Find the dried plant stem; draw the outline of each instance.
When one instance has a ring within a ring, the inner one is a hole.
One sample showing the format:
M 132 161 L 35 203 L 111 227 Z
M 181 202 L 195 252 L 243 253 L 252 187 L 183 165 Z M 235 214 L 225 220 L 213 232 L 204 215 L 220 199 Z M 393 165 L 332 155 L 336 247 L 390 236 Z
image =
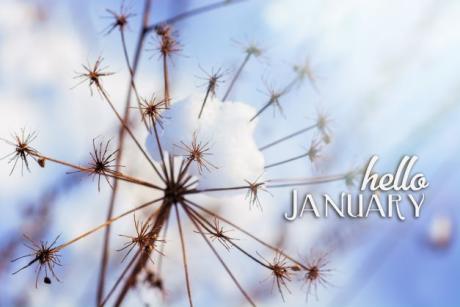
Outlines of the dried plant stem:
M 206 92 L 205 97 L 204 97 L 202 105 L 198 116 L 198 119 L 200 119 L 203 112 L 208 99 L 211 92 L 212 87 L 210 86 L 208 86 Z
M 226 242 L 227 242 L 236 248 L 245 255 L 252 260 L 262 266 L 269 269 L 271 268 L 266 264 L 255 257 L 241 247 L 230 239 L 227 239 Z M 193 208 L 189 208 L 195 215 L 197 217 L 207 224 L 212 228 L 212 225 L 201 215 L 195 210 Z M 207 229 L 208 232 L 212 232 L 212 229 L 208 228 Z
M 185 194 L 193 194 L 209 192 L 226 191 L 237 190 L 248 189 L 251 187 L 248 185 L 244 186 L 238 186 L 234 187 L 218 188 L 200 189 L 195 189 L 185 192 Z
M 235 228 L 246 235 L 253 239 L 262 245 L 285 257 L 290 260 L 304 269 L 307 269 L 305 265 L 304 265 L 299 261 L 290 256 L 279 249 L 267 243 L 240 227 L 230 221 L 219 215 L 193 202 L 188 200 L 187 202 L 191 205 L 212 216 L 222 221 Z
M 291 158 L 274 163 L 266 165 L 264 168 L 264 169 L 268 169 L 273 167 L 278 166 L 294 161 L 301 159 L 305 157 L 309 156 L 309 152 L 302 154 Z
M 243 61 L 240 65 L 227 90 L 222 100 L 224 102 L 226 101 L 230 93 L 236 82 L 240 76 L 244 68 L 250 59 L 252 55 L 252 53 L 247 53 Z
M 101 91 L 103 96 L 110 107 L 116 116 L 119 121 L 136 145 L 141 152 L 144 157 L 145 157 L 156 173 L 163 182 L 167 182 L 166 181 L 162 174 L 161 174 L 151 158 L 149 156 L 135 136 L 131 130 L 122 118 L 116 109 L 105 91 L 102 89 Z
M 322 176 L 315 177 L 309 178 L 307 178 L 302 181 L 293 182 L 280 184 L 267 184 L 266 187 L 269 188 L 281 188 L 288 187 L 301 186 L 315 184 L 329 183 L 330 182 L 345 180 L 347 176 L 347 174 L 338 174 L 340 175 Z M 267 182 L 275 182 L 280 180 L 270 180 Z M 284 180 L 284 179 L 281 181 L 290 181 L 288 180 Z
M 165 54 L 162 55 L 163 71 L 164 91 L 164 98 L 166 106 L 168 107 L 170 103 L 170 97 L 169 78 L 169 73 L 167 59 L 167 55 Z
M 120 34 L 123 52 L 125 60 L 128 70 L 130 74 L 130 81 L 131 87 L 135 94 L 136 99 L 138 106 L 139 112 L 142 118 L 142 116 L 141 101 L 140 96 L 137 90 L 135 83 L 134 73 L 130 63 L 129 55 L 128 54 L 125 36 L 125 32 L 124 28 L 120 28 Z M 124 121 L 127 122 L 127 118 L 124 117 Z M 146 127 L 147 129 L 147 123 L 144 123 Z
M 302 79 L 298 76 L 295 77 L 295 78 L 284 87 L 284 89 L 275 95 L 271 95 L 269 99 L 265 105 L 249 120 L 251 122 L 264 112 L 269 106 L 277 102 L 280 97 L 283 96 L 289 92 L 295 84 L 296 84 Z
M 259 148 L 260 151 L 262 151 L 269 148 L 273 146 L 281 143 L 294 137 L 311 130 L 317 127 L 317 124 L 314 124 L 299 130 L 293 133 L 281 138 L 274 141 L 270 143 Z
M 139 206 L 125 212 L 117 216 L 90 230 L 85 232 L 71 240 L 65 243 L 58 246 L 53 250 L 58 251 L 59 251 L 72 244 L 90 235 L 99 230 L 104 228 L 123 217 L 156 203 L 164 198 L 158 198 L 158 199 L 151 201 L 145 203 Z
M 109 177 L 116 179 L 119 179 L 128 182 L 162 191 L 163 189 L 158 186 L 153 184 L 124 174 L 120 172 L 108 172 L 108 171 L 101 175 Z M 47 161 L 66 166 L 74 169 L 79 172 L 89 174 L 94 174 L 94 169 L 92 168 L 84 167 L 73 164 L 47 156 L 37 153 L 30 153 L 35 157 L 43 159 Z
M 198 232 L 202 237 L 214 254 L 237 287 L 242 294 L 246 299 L 250 305 L 255 306 L 257 305 L 254 302 L 243 288 L 239 282 L 224 261 L 217 251 L 203 232 L 199 224 L 201 224 L 203 228 L 207 229 L 208 233 L 210 231 L 202 222 L 196 219 L 190 209 L 186 205 L 182 204 L 183 207 L 187 214 L 189 218 L 195 226 Z
M 187 292 L 189 303 L 190 306 L 193 307 L 191 288 L 188 268 L 186 251 L 184 238 L 181 220 L 180 217 L 177 204 L 175 206 L 175 211 L 177 222 L 179 233 L 180 238 L 181 246 L 182 257 L 184 270 L 186 283 Z
M 104 306 L 113 294 L 115 290 L 121 282 L 126 275 L 129 270 L 133 265 L 138 258 L 141 252 L 142 251 L 138 249 L 135 254 L 130 261 L 123 271 L 114 284 L 111 288 L 106 296 L 100 305 L 101 307 Z
M 125 106 L 123 122 L 128 124 L 131 104 L 131 91 L 133 87 L 138 64 L 140 60 L 141 53 L 145 38 L 147 34 L 147 29 L 149 21 L 149 14 L 152 2 L 152 0 L 144 0 L 143 19 L 141 28 L 137 43 L 132 67 L 129 64 L 129 59 L 125 50 L 127 63 L 130 70 L 130 85 L 128 88 Z M 107 266 L 109 259 L 109 242 L 111 226 L 110 225 L 106 229 L 104 234 L 103 253 L 102 251 L 100 270 L 98 282 L 97 297 L 97 306 L 101 304 L 104 294 L 104 289 Z M 124 125 L 122 125 L 119 130 L 118 143 L 119 141 L 119 151 L 116 162 L 116 171 L 119 171 L 119 167 L 123 156 L 125 140 L 125 132 Z M 112 217 L 116 199 L 118 188 L 118 182 L 115 178 L 113 185 L 113 188 L 107 211 L 107 220 Z M 124 42 L 124 35 L 122 32 L 122 39 Z M 126 44 L 124 44 L 124 48 L 126 51 Z M 138 97 L 137 92 L 136 95 Z
M 147 32 L 153 31 L 159 26 L 166 24 L 173 24 L 177 22 L 188 18 L 194 16 L 214 10 L 220 8 L 233 4 L 234 4 L 248 0 L 226 0 L 215 3 L 203 6 L 177 15 L 167 19 L 163 21 L 152 25 L 147 28 Z
M 148 261 L 149 261 L 150 257 L 150 253 L 142 253 L 142 254 L 136 263 L 128 278 L 126 280 L 113 306 L 120 306 L 124 300 L 129 290 L 135 282 L 137 276 L 145 266 Z M 152 227 L 150 232 L 153 237 L 157 236 L 168 219 L 170 211 L 172 204 L 171 204 L 165 200 L 159 209 L 156 217 L 155 222 Z

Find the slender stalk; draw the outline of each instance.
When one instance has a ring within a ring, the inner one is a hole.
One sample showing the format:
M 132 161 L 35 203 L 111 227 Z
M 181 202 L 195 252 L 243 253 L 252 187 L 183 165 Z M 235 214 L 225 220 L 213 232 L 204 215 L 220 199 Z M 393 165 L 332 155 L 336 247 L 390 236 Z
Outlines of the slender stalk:
M 162 55 L 163 68 L 163 72 L 164 90 L 164 98 L 166 106 L 168 107 L 170 103 L 170 98 L 169 79 L 169 73 L 167 59 L 167 55 L 165 54 Z
M 120 306 L 123 302 L 128 292 L 131 288 L 135 281 L 137 276 L 142 270 L 150 259 L 150 253 L 142 253 L 141 257 L 137 261 L 130 274 L 123 285 L 113 306 Z M 168 202 L 164 202 L 159 209 L 157 216 L 151 230 L 151 235 L 154 236 L 158 235 L 169 216 L 172 204 Z
M 101 88 L 101 91 L 103 96 L 110 107 L 116 116 L 120 123 L 124 128 L 136 145 L 146 159 L 163 182 L 167 182 L 166 181 L 163 176 L 155 165 L 152 160 L 146 152 L 131 130 L 122 118 L 114 106 L 112 102 L 105 91 Z
M 217 251 L 203 232 L 198 224 L 199 222 L 201 225 L 200 221 L 195 220 L 195 218 L 192 214 L 189 209 L 186 205 L 182 204 L 182 206 L 186 212 L 189 218 L 195 226 L 199 234 L 200 234 L 214 254 L 226 271 L 239 290 L 246 299 L 250 305 L 255 306 L 256 306 L 254 302 L 243 288 L 239 282 L 231 271 Z
M 105 172 L 101 175 L 117 179 L 151 188 L 158 190 L 164 190 L 158 186 L 143 180 L 132 177 L 124 174 L 120 172 L 112 171 L 114 172 Z M 89 174 L 94 174 L 94 169 L 86 167 L 79 166 L 65 161 L 60 160 L 47 156 L 43 155 L 39 153 L 31 153 L 32 156 L 43 159 L 47 161 L 66 166 L 74 169 L 79 172 Z
M 135 254 L 123 271 L 122 273 L 111 288 L 106 296 L 102 302 L 101 301 L 100 307 L 104 306 L 113 294 L 115 290 L 121 282 L 125 276 L 126 274 L 133 265 L 138 258 L 141 252 L 141 250 L 137 250 Z
M 97 231 L 106 227 L 109 225 L 125 216 L 142 209 L 155 203 L 163 199 L 164 198 L 158 198 L 158 199 L 151 201 L 145 203 L 137 207 L 127 211 L 115 217 L 92 229 L 85 232 L 73 239 L 69 241 L 54 248 L 55 251 L 59 251 L 72 244 L 92 234 Z
M 299 261 L 290 256 L 279 249 L 265 242 L 257 237 L 253 235 L 249 232 L 238 226 L 230 221 L 219 215 L 187 199 L 187 203 L 216 218 L 217 218 L 222 221 L 235 228 L 246 235 L 253 239 L 262 245 L 285 257 L 301 267 L 307 271 L 307 267 Z
M 293 133 L 281 138 L 274 141 L 259 148 L 260 151 L 262 151 L 269 148 L 273 146 L 281 143 L 294 137 L 311 130 L 318 126 L 316 125 L 318 124 L 314 124 L 299 130 Z
M 122 33 L 122 42 L 127 63 L 130 73 L 130 85 L 127 92 L 125 107 L 123 119 L 123 123 L 128 123 L 129 119 L 131 103 L 131 92 L 134 87 L 135 90 L 134 81 L 138 64 L 140 60 L 142 50 L 147 31 L 152 0 L 145 0 L 144 4 L 142 24 L 136 47 L 132 66 L 129 65 L 129 59 L 124 38 L 124 33 Z M 107 266 L 109 259 L 109 244 L 111 228 L 110 225 L 105 229 L 100 269 L 98 280 L 97 299 L 98 306 L 100 305 L 104 296 L 104 291 Z M 118 140 L 119 142 L 119 153 L 115 164 L 120 165 L 124 153 L 125 135 L 126 135 L 124 125 L 122 125 L 119 130 Z M 118 182 L 115 178 L 113 185 L 113 188 L 107 211 L 107 219 L 111 218 L 113 214 L 118 188 Z M 137 99 L 139 97 L 136 90 L 135 91 Z
M 267 169 L 277 166 L 281 165 L 294 161 L 301 159 L 308 156 L 309 155 L 308 151 L 307 153 L 302 154 L 291 158 L 274 163 L 266 165 L 264 168 Z
M 248 189 L 251 187 L 249 186 L 236 186 L 236 187 L 218 188 L 200 189 L 199 190 L 197 189 L 186 191 L 185 194 L 193 194 L 209 192 L 224 191 L 239 190 L 244 189 Z
M 243 61 L 240 65 L 228 88 L 222 100 L 224 102 L 226 101 L 230 93 L 236 82 L 240 76 L 244 68 L 248 62 L 252 54 L 248 52 L 245 57 Z
M 186 282 L 186 285 L 189 303 L 190 306 L 193 307 L 191 288 L 190 284 L 188 268 L 187 260 L 186 251 L 183 233 L 180 217 L 177 204 L 175 206 L 175 211 L 178 227 L 180 238 L 183 263 Z
M 165 24 L 173 24 L 177 22 L 188 18 L 194 16 L 214 10 L 220 8 L 233 4 L 234 4 L 248 0 L 225 0 L 216 3 L 207 5 L 181 13 L 165 20 L 152 25 L 147 28 L 147 32 L 153 31 L 159 26 Z
M 330 183 L 328 182 L 340 181 L 346 179 L 347 174 L 342 174 L 338 175 L 324 176 L 310 178 L 303 181 L 294 182 L 278 184 L 267 184 L 266 187 L 269 188 L 280 188 L 289 187 L 302 186 L 315 184 Z M 277 180 L 270 180 L 267 182 L 274 182 Z
M 198 116 L 198 119 L 200 119 L 205 106 L 211 90 L 211 86 L 208 86 L 206 92 L 201 108 Z
M 249 120 L 251 122 L 264 112 L 269 106 L 277 102 L 280 97 L 283 96 L 289 92 L 296 83 L 300 80 L 300 76 L 296 76 L 293 80 L 286 85 L 283 90 L 275 95 L 272 94 L 266 104 Z

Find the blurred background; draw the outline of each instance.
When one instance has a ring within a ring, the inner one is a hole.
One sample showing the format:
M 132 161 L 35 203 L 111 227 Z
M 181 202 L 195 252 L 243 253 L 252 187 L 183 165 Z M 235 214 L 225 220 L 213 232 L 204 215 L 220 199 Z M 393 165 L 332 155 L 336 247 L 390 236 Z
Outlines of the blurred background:
M 289 190 L 278 190 L 262 197 L 263 211 L 249 210 L 243 195 L 203 200 L 225 212 L 230 218 L 295 255 L 304 255 L 314 248 L 328 249 L 333 272 L 327 280 L 333 285 L 318 289 L 318 300 L 310 297 L 308 304 L 316 306 L 459 306 L 458 281 L 460 277 L 459 208 L 457 196 L 460 185 L 459 161 L 460 145 L 460 31 L 460 2 L 455 0 L 373 0 L 292 0 L 274 1 L 248 0 L 184 20 L 174 25 L 184 50 L 172 60 L 171 76 L 173 100 L 204 92 L 201 67 L 207 71 L 221 67 L 229 72 L 225 77 L 227 83 L 245 56 L 242 46 L 255 41 L 264 51 L 262 56 L 249 62 L 230 97 L 258 109 L 266 103 L 265 83 L 282 88 L 293 75 L 292 66 L 308 62 L 315 80 L 308 80 L 280 100 L 285 116 L 268 111 L 256 122 L 255 139 L 259 146 L 314 123 L 318 109 L 324 111 L 331 119 L 332 141 L 325 149 L 318 167 L 312 167 L 305 159 L 268 171 L 267 178 L 301 177 L 342 173 L 362 164 L 375 154 L 380 156 L 378 171 L 392 172 L 403 155 L 418 155 L 416 170 L 424 173 L 430 183 L 420 218 L 402 222 L 386 219 L 349 220 L 304 218 L 289 223 L 281 217 L 289 206 Z M 75 71 L 81 71 L 81 64 L 94 61 L 100 54 L 115 74 L 103 84 L 121 111 L 129 81 L 117 30 L 106 36 L 108 9 L 119 11 L 121 1 L 57 0 L 0 0 L 0 136 L 6 138 L 23 127 L 39 132 L 33 147 L 51 156 L 76 163 L 86 163 L 94 136 L 117 137 L 118 124 L 98 95 L 91 96 L 87 86 L 75 87 Z M 63 267 L 56 270 L 62 282 L 36 287 L 33 269 L 11 276 L 18 266 L 9 260 L 27 253 L 21 237 L 24 232 L 38 240 L 53 240 L 59 233 L 63 242 L 104 221 L 111 190 L 107 185 L 98 192 L 96 184 L 82 175 L 66 175 L 68 169 L 50 164 L 43 170 L 33 164 L 31 173 L 16 171 L 9 177 L 11 166 L 4 159 L 0 165 L 0 306 L 74 306 L 94 304 L 102 238 L 102 231 L 63 251 Z M 209 272 L 204 245 L 190 242 L 190 264 L 197 306 L 233 306 L 246 304 L 223 272 Z M 177 237 L 171 234 L 170 266 L 165 268 L 166 296 L 142 286 L 128 296 L 126 306 L 155 305 L 187 305 L 179 256 L 173 250 L 178 247 Z M 162 89 L 161 61 L 155 51 L 157 40 L 149 37 L 139 66 L 137 86 L 145 97 Z M 267 273 L 241 263 L 236 268 L 248 290 L 262 306 L 277 306 L 283 301 L 267 279 Z M 214 1 L 182 0 L 174 1 L 154 0 L 150 19 L 155 22 Z M 314 135 L 312 131 L 271 150 L 264 151 L 265 161 L 277 161 L 304 152 Z M 122 186 L 116 209 L 118 213 L 150 198 L 142 189 Z M 130 22 L 127 34 L 128 49 L 132 57 L 140 23 L 142 1 L 126 1 L 125 5 L 137 15 Z M 335 195 L 350 189 L 342 181 L 298 190 Z M 112 255 L 124 242 L 116 235 L 132 232 L 132 220 L 128 218 L 113 227 Z M 128 148 L 123 165 L 129 165 L 129 173 L 152 178 L 131 154 L 136 149 Z M 285 306 L 305 305 L 305 290 L 294 284 L 286 298 Z M 110 275 L 113 281 L 119 273 L 122 255 L 112 256 Z M 0 157 L 12 149 L 0 142 Z M 225 84 L 216 92 L 220 98 L 226 88 Z M 145 139 L 147 134 L 139 129 L 139 133 Z

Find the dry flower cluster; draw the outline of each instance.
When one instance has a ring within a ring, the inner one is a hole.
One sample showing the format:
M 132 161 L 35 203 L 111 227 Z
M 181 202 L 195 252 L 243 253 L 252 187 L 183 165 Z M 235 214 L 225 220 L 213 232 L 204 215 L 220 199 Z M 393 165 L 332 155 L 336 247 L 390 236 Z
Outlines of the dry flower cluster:
M 75 246 L 81 240 L 101 230 L 105 230 L 97 299 L 97 305 L 102 306 L 112 299 L 117 306 L 123 303 L 129 291 L 136 287 L 142 274 L 152 287 L 163 291 L 164 283 L 159 271 L 160 263 L 153 263 L 153 256 L 163 256 L 162 247 L 166 242 L 166 230 L 171 219 L 175 219 L 180 238 L 185 284 L 189 304 L 193 305 L 192 283 L 188 268 L 187 243 L 183 233 L 187 231 L 183 218 L 187 219 L 194 232 L 200 235 L 220 262 L 235 285 L 250 305 L 256 305 L 255 301 L 215 248 L 216 243 L 222 244 L 229 252 L 238 253 L 270 272 L 273 283 L 284 301 L 286 293 L 290 293 L 289 284 L 299 280 L 306 286 L 306 296 L 315 295 L 318 285 L 327 286 L 331 271 L 326 253 L 301 261 L 275 246 L 260 239 L 227 218 L 195 202 L 193 195 L 231 190 L 245 192 L 250 204 L 262 208 L 259 194 L 273 189 L 314 184 L 340 180 L 349 183 L 353 181 L 354 170 L 345 174 L 297 179 L 272 179 L 251 181 L 242 177 L 242 185 L 201 189 L 197 188 L 198 179 L 189 174 L 188 169 L 193 163 L 203 172 L 211 172 L 217 167 L 208 161 L 207 156 L 213 153 L 209 143 L 199 141 L 194 131 L 192 144 L 181 143 L 176 145 L 185 153 L 177 158 L 163 151 L 159 135 L 165 120 L 161 114 L 171 106 L 173 99 L 170 88 L 170 58 L 182 50 L 174 27 L 175 23 L 187 18 L 239 2 L 235 0 L 227 0 L 208 5 L 183 13 L 159 23 L 149 23 L 152 0 L 145 0 L 142 16 L 142 23 L 133 58 L 129 58 L 125 38 L 125 31 L 135 15 L 122 5 L 119 11 L 107 10 L 111 21 L 106 30 L 107 35 L 118 29 L 125 60 L 130 76 L 126 107 L 122 115 L 115 107 L 103 84 L 103 80 L 113 74 L 104 66 L 102 57 L 98 58 L 93 65 L 83 65 L 84 71 L 75 76 L 83 83 L 87 82 L 92 94 L 96 91 L 114 114 L 120 125 L 116 151 L 112 149 L 111 142 L 93 141 L 89 164 L 82 166 L 51 157 L 32 146 L 37 134 L 23 130 L 10 140 L 1 139 L 13 147 L 13 151 L 2 158 L 12 164 L 11 173 L 20 165 L 21 172 L 30 171 L 32 160 L 44 169 L 48 163 L 56 163 L 79 173 L 87 174 L 97 179 L 97 185 L 100 190 L 103 179 L 113 188 L 105 222 L 82 233 L 68 242 L 60 243 L 58 235 L 51 243 L 46 241 L 36 242 L 24 235 L 29 253 L 13 260 L 30 259 L 13 274 L 36 265 L 36 286 L 41 279 L 46 284 L 52 284 L 52 279 L 59 280 L 55 266 L 61 266 L 61 250 Z M 153 51 L 158 52 L 163 65 L 163 93 L 157 93 L 148 98 L 139 97 L 135 77 L 145 40 L 151 34 L 156 37 Z M 115 221 L 130 216 L 134 219 L 132 235 L 123 235 L 127 242 L 117 251 L 124 252 L 122 273 L 108 291 L 106 285 L 107 265 L 110 255 L 109 249 L 110 227 Z M 306 152 L 288 159 L 266 165 L 265 169 L 279 166 L 301 158 L 307 158 L 313 163 L 320 157 L 322 148 L 330 141 L 329 118 L 323 114 L 319 114 L 316 123 L 260 147 L 261 152 L 315 128 L 319 133 L 319 138 L 314 139 Z M 135 207 L 117 216 L 113 215 L 119 180 L 161 192 L 162 196 Z M 283 96 L 307 79 L 316 89 L 314 76 L 308 64 L 295 66 L 293 78 L 280 90 L 270 89 L 267 100 L 250 121 L 262 116 L 270 106 L 282 112 Z M 152 167 L 162 184 L 156 184 L 121 171 L 121 161 L 128 136 L 145 159 L 146 167 Z M 138 109 L 138 123 L 142 123 L 154 137 L 162 161 L 153 161 L 133 131 L 130 109 Z M 250 60 L 261 55 L 264 51 L 253 43 L 244 50 L 245 56 L 230 82 L 223 98 L 225 104 L 234 85 Z M 219 70 L 208 75 L 199 118 L 206 116 L 205 110 L 208 99 L 216 94 L 216 87 L 220 85 L 223 73 Z M 263 256 L 255 248 L 251 250 L 242 247 L 238 241 L 239 236 L 247 237 L 257 246 L 268 248 L 274 254 Z M 149 213 L 142 221 L 135 216 L 136 212 L 148 208 Z M 133 108 L 131 100 L 132 95 L 138 105 Z

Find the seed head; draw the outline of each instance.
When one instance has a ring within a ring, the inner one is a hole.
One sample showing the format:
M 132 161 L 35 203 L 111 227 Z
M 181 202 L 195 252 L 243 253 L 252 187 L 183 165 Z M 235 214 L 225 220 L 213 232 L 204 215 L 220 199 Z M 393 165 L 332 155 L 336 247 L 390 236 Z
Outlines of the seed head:
M 60 259 L 61 256 L 57 253 L 59 252 L 54 247 L 59 237 L 58 235 L 50 245 L 45 241 L 41 241 L 39 245 L 27 236 L 25 234 L 24 237 L 29 243 L 24 243 L 24 245 L 32 251 L 32 253 L 22 256 L 12 260 L 14 262 L 22 258 L 31 257 L 32 259 L 31 261 L 12 274 L 16 274 L 21 271 L 31 266 L 36 262 L 38 266 L 36 270 L 36 280 L 35 284 L 38 288 L 38 280 L 42 271 L 44 271 L 45 275 L 43 281 L 46 284 L 51 284 L 51 280 L 48 275 L 48 271 L 51 272 L 52 277 L 53 277 L 58 281 L 60 281 L 56 275 L 54 271 L 55 265 L 61 266 Z
M 98 189 L 100 192 L 101 177 L 104 177 L 109 185 L 112 187 L 112 185 L 108 179 L 109 175 L 116 175 L 116 168 L 121 165 L 113 164 L 117 159 L 118 149 L 112 152 L 109 151 L 109 147 L 111 140 L 107 141 L 104 146 L 103 142 L 100 142 L 98 147 L 93 138 L 93 152 L 90 152 L 91 162 L 89 163 L 89 167 L 91 171 L 90 175 L 98 178 Z
M 267 189 L 264 188 L 265 184 L 265 182 L 259 181 L 259 180 L 261 176 L 260 176 L 254 181 L 244 180 L 248 184 L 248 188 L 245 199 L 249 199 L 249 200 L 251 207 L 255 205 L 260 209 L 262 210 L 262 205 L 260 202 L 259 196 L 259 192 L 262 191 L 269 193 Z
M 175 145 L 188 153 L 184 155 L 189 161 L 195 162 L 197 166 L 200 173 L 202 173 L 203 169 L 207 170 L 209 172 L 211 171 L 210 167 L 211 168 L 217 169 L 217 167 L 207 160 L 205 157 L 211 155 L 209 146 L 209 142 L 205 143 L 199 142 L 197 140 L 197 134 L 195 131 L 193 134 L 192 141 L 190 145 L 188 145 L 181 141 L 182 146 Z
M 154 125 L 159 124 L 162 129 L 163 127 L 162 119 L 163 119 L 162 113 L 168 109 L 167 104 L 165 100 L 158 100 L 153 94 L 149 99 L 141 98 L 140 107 L 141 112 L 142 116 L 142 119 L 145 123 L 149 129 L 152 129 Z
M 275 284 L 277 288 L 283 301 L 285 300 L 283 289 L 285 289 L 288 293 L 292 293 L 291 292 L 286 284 L 291 281 L 291 277 L 290 266 L 287 261 L 286 257 L 279 253 L 274 256 L 273 261 L 268 261 L 259 255 L 266 263 L 268 267 L 272 272 L 273 281 L 272 286 L 272 290 Z
M 106 11 L 111 15 L 105 17 L 113 20 L 112 21 L 107 27 L 105 31 L 107 33 L 105 34 L 110 34 L 114 29 L 119 28 L 120 31 L 124 31 L 128 24 L 128 20 L 133 17 L 137 15 L 132 13 L 131 13 L 129 9 L 125 7 L 124 2 L 125 1 L 123 1 L 120 7 L 120 9 L 118 13 L 112 10 L 108 9 Z
M 309 296 L 313 294 L 318 301 L 317 291 L 318 285 L 325 287 L 332 285 L 327 279 L 332 269 L 328 268 L 329 262 L 327 258 L 327 254 L 321 254 L 318 256 L 314 256 L 313 259 L 308 262 L 307 261 L 304 279 L 307 288 L 306 297 L 308 301 Z
M 26 133 L 25 128 L 21 129 L 21 133 L 12 135 L 13 141 L 8 140 L 1 138 L 0 139 L 7 144 L 15 147 L 14 151 L 0 158 L 0 161 L 9 157 L 8 164 L 13 164 L 10 174 L 11 175 L 16 167 L 18 162 L 21 161 L 21 175 L 23 175 L 24 170 L 24 166 L 30 173 L 29 162 L 30 157 L 35 160 L 41 165 L 36 156 L 39 153 L 33 148 L 29 145 L 37 138 L 37 133 L 35 132 Z
M 91 69 L 89 64 L 85 65 L 82 65 L 84 72 L 77 72 L 77 76 L 75 76 L 75 79 L 82 79 L 75 87 L 88 80 L 90 89 L 91 95 L 93 95 L 93 87 L 96 87 L 96 90 L 101 94 L 105 94 L 105 92 L 101 82 L 101 77 L 109 76 L 115 74 L 110 72 L 104 71 L 109 67 L 101 67 L 103 60 L 102 56 L 98 58 Z
M 141 224 L 137 219 L 136 221 L 136 217 L 134 214 L 134 223 L 136 232 L 136 236 L 119 235 L 129 239 L 119 251 L 124 251 L 122 250 L 129 249 L 125 255 L 122 260 L 122 263 L 126 258 L 136 246 L 141 250 L 145 252 L 147 255 L 151 255 L 151 253 L 155 250 L 159 251 L 156 248 L 156 244 L 160 242 L 166 242 L 163 240 L 159 240 L 156 235 L 152 234 L 151 230 L 152 226 L 148 220 Z

